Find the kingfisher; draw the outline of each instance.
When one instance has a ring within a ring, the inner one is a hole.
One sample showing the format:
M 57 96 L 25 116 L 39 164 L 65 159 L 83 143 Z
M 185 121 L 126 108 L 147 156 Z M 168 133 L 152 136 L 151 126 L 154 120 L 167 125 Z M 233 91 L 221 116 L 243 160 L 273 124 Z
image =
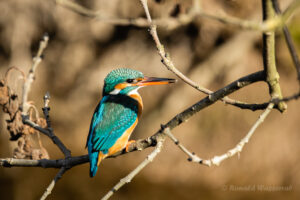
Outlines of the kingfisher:
M 102 95 L 103 96 L 95 110 L 91 122 L 88 136 L 86 146 L 88 150 L 90 165 L 90 176 L 93 177 L 95 176 L 101 161 L 108 156 L 125 149 L 127 151 L 130 144 L 136 141 L 133 140 L 128 141 L 130 136 L 137 124 L 142 112 L 143 106 L 142 98 L 138 92 L 138 89 L 150 85 L 162 85 L 176 82 L 176 79 L 150 77 L 144 76 L 142 72 L 127 68 L 118 68 L 109 73 L 104 80 L 104 85 Z

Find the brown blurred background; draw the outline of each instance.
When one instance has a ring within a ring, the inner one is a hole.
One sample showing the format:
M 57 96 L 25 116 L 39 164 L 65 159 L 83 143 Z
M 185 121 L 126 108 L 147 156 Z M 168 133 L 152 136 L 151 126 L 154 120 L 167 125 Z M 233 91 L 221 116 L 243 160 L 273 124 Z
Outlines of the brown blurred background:
M 16 66 L 27 72 L 31 65 L 33 56 L 37 51 L 40 38 L 46 31 L 50 36 L 50 42 L 44 54 L 45 58 L 37 70 L 30 98 L 40 110 L 43 102 L 42 98 L 46 91 L 51 92 L 51 117 L 55 132 L 72 152 L 72 156 L 86 154 L 85 144 L 91 117 L 95 107 L 100 99 L 104 78 L 110 70 L 120 67 L 129 67 L 141 71 L 148 76 L 175 77 L 161 63 L 154 44 L 147 29 L 130 26 L 120 26 L 107 24 L 97 20 L 81 16 L 65 8 L 55 5 L 54 1 L 24 0 L 0 1 L 0 73 L 2 78 L 9 66 Z M 263 124 L 259 127 L 250 142 L 245 147 L 239 158 L 236 156 L 224 162 L 221 166 L 211 168 L 187 162 L 187 157 L 173 143 L 168 140 L 159 156 L 127 185 L 115 194 L 111 199 L 284 199 L 295 199 L 300 196 L 299 125 L 299 111 L 300 101 L 290 101 L 287 112 L 282 114 L 274 110 Z M 186 75 L 203 86 L 215 90 L 242 76 L 262 69 L 261 44 L 261 33 L 254 31 L 246 31 L 208 19 L 201 18 L 191 23 L 171 31 L 159 26 L 159 36 L 177 67 Z M 261 111 L 252 112 L 225 105 L 219 102 L 197 114 L 187 122 L 172 131 L 188 149 L 197 153 L 200 157 L 209 158 L 223 153 L 234 146 L 247 132 L 257 119 Z M 56 185 L 49 199 L 99 199 L 116 183 L 138 165 L 152 150 L 148 149 L 102 162 L 96 177 L 91 179 L 88 172 L 88 164 L 81 165 L 68 171 Z M 145 109 L 141 120 L 132 138 L 144 138 L 153 134 L 159 129 L 161 123 L 166 123 L 175 115 L 205 96 L 194 89 L 179 81 L 176 85 L 151 87 L 140 91 L 143 97 Z M 56 174 L 57 169 L 27 168 L 0 168 L 0 189 L 1 199 L 38 199 Z M 260 21 L 261 17 L 261 0 L 203 0 L 203 10 L 212 13 L 222 12 L 241 18 Z M 127 1 L 119 0 L 90 0 L 77 2 L 89 8 L 117 18 L 132 18 L 143 17 L 144 13 L 138 0 Z M 298 90 L 296 74 L 281 31 L 277 31 L 276 46 L 277 62 L 282 90 L 285 96 L 290 95 Z M 191 0 L 149 0 L 150 11 L 154 18 L 169 16 L 177 16 L 191 7 Z M 259 103 L 269 99 L 267 86 L 263 83 L 256 83 L 230 96 L 243 101 Z M 11 157 L 17 142 L 10 142 L 5 122 L 6 117 L 1 111 L 0 142 L 0 158 Z M 297 48 L 300 48 L 300 16 L 298 11 L 288 24 Z M 43 135 L 42 140 L 52 159 L 64 157 L 56 146 Z M 19 92 L 22 81 L 18 73 L 13 73 L 10 86 Z M 289 191 L 259 191 L 257 186 L 267 187 L 280 186 L 289 187 Z M 229 187 L 256 187 L 254 191 L 246 190 L 234 191 Z M 289 4 L 290 0 L 280 0 L 282 10 Z

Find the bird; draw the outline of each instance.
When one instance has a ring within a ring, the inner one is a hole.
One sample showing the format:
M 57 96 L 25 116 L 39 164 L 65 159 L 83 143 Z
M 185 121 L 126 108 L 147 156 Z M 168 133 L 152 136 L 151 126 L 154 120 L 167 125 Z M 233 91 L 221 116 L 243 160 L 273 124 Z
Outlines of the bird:
M 90 177 L 95 177 L 100 162 L 105 158 L 124 149 L 124 147 L 127 152 L 129 145 L 136 141 L 132 140 L 128 141 L 130 136 L 137 124 L 142 113 L 143 107 L 143 102 L 138 90 L 143 87 L 153 85 L 162 85 L 176 82 L 176 79 L 150 77 L 144 76 L 142 72 L 128 68 L 118 68 L 111 71 L 104 80 L 104 84 L 102 94 L 102 99 L 98 104 L 93 114 L 87 139 L 86 148 L 88 148 L 88 152 L 90 165 Z

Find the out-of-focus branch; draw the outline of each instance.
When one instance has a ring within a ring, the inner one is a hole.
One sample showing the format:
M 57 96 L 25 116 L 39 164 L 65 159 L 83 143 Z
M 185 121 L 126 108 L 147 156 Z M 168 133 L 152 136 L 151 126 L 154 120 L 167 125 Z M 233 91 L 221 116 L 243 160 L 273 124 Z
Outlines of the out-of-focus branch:
M 265 33 L 263 33 L 263 55 L 264 69 L 266 76 L 266 82 L 268 83 L 270 95 L 272 99 L 282 99 L 282 95 L 280 86 L 279 81 L 279 75 L 277 71 L 275 57 L 275 32 L 273 31 L 269 31 Z M 262 0 L 263 14 L 263 20 L 269 20 L 275 18 L 275 12 L 273 8 L 272 1 L 270 0 Z M 281 112 L 285 111 L 287 109 L 287 105 L 283 102 L 279 102 L 278 107 Z
M 84 16 L 94 18 L 101 21 L 113 24 L 122 25 L 132 25 L 140 27 L 144 27 L 148 26 L 148 24 L 145 19 L 141 18 L 135 19 L 112 19 L 112 17 L 105 16 L 99 12 L 88 9 L 72 1 L 68 0 L 55 0 L 56 4 L 60 5 L 64 7 L 73 11 L 74 12 Z
M 279 15 L 274 17 L 270 19 L 268 19 L 262 22 L 258 22 L 247 20 L 242 19 L 235 17 L 230 16 L 223 14 L 217 13 L 219 14 L 213 14 L 207 13 L 201 10 L 199 14 L 199 16 L 208 18 L 213 19 L 219 21 L 223 23 L 234 25 L 241 28 L 245 29 L 261 31 L 264 32 L 274 30 L 279 27 L 283 26 L 284 23 L 290 18 L 293 13 L 300 5 L 300 1 L 298 0 L 294 0 L 288 7 L 284 12 L 282 15 Z
M 34 74 L 37 67 L 42 60 L 42 54 L 48 43 L 49 37 L 47 34 L 45 34 L 42 39 L 39 46 L 39 49 L 36 55 L 33 59 L 33 63 L 25 81 L 23 88 L 22 105 L 22 115 L 24 116 L 28 114 L 28 110 L 30 106 L 29 107 L 28 100 L 28 96 L 31 86 L 31 84 L 34 80 Z
M 258 22 L 242 19 L 235 17 L 219 13 L 217 14 L 213 14 L 206 12 L 202 10 L 199 2 L 195 0 L 192 7 L 188 13 L 179 15 L 180 16 L 176 18 L 172 17 L 167 17 L 153 20 L 151 23 L 166 28 L 171 29 L 191 23 L 195 19 L 200 17 L 204 17 L 219 21 L 222 23 L 230 24 L 245 29 L 260 31 L 264 32 L 266 31 L 273 30 L 281 26 L 290 18 L 293 13 L 300 5 L 299 1 L 296 0 L 290 4 L 288 8 L 284 11 L 283 15 L 277 16 L 269 20 L 262 22 Z M 126 26 L 131 25 L 139 27 L 149 27 L 149 22 L 144 18 L 130 19 L 126 19 L 114 18 L 110 16 L 106 16 L 100 12 L 91 10 L 84 7 L 72 1 L 68 0 L 54 0 L 57 4 L 62 6 L 84 16 L 90 17 L 104 22 L 113 24 L 118 25 L 122 25 Z
M 283 31 L 286 42 L 289 50 L 297 72 L 297 75 L 299 83 L 300 85 L 300 64 L 299 57 L 298 57 L 296 48 L 293 42 L 292 38 L 288 29 L 286 25 L 283 26 Z M 272 1 L 276 14 L 280 15 L 281 13 L 281 11 L 277 0 L 272 0 Z
M 54 0 L 57 4 L 62 6 L 73 11 L 74 12 L 87 17 L 94 18 L 97 20 L 107 23 L 118 25 L 126 26 L 130 25 L 140 27 L 149 27 L 149 23 L 146 18 L 127 19 L 115 18 L 111 16 L 108 16 L 104 14 L 99 11 L 94 11 L 86 8 L 72 1 L 68 0 Z M 177 18 L 169 17 L 162 18 L 154 20 L 154 23 L 160 26 L 162 26 L 168 29 L 173 29 L 179 26 L 181 26 L 189 23 L 194 19 L 195 13 L 196 12 L 192 12 L 196 9 L 192 9 L 189 13 L 181 15 Z
M 145 160 L 141 163 L 132 171 L 125 177 L 118 182 L 102 199 L 102 200 L 106 200 L 110 198 L 113 194 L 123 186 L 128 183 L 130 183 L 133 178 L 143 169 L 150 163 L 151 163 L 160 152 L 163 146 L 163 144 L 165 140 L 165 135 L 163 134 L 159 136 L 161 137 L 157 137 L 157 144 L 154 150 L 149 154 Z

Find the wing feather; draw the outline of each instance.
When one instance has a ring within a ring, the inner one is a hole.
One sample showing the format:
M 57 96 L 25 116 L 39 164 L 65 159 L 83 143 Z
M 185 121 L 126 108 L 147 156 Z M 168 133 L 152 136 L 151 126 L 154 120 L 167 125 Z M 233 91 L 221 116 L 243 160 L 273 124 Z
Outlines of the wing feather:
M 106 155 L 108 151 L 122 135 L 125 131 L 133 125 L 136 120 L 138 112 L 138 102 L 135 100 L 125 95 L 111 95 L 102 100 L 100 104 L 97 108 L 93 117 L 90 129 L 90 139 L 91 147 L 92 151 L 101 151 Z

